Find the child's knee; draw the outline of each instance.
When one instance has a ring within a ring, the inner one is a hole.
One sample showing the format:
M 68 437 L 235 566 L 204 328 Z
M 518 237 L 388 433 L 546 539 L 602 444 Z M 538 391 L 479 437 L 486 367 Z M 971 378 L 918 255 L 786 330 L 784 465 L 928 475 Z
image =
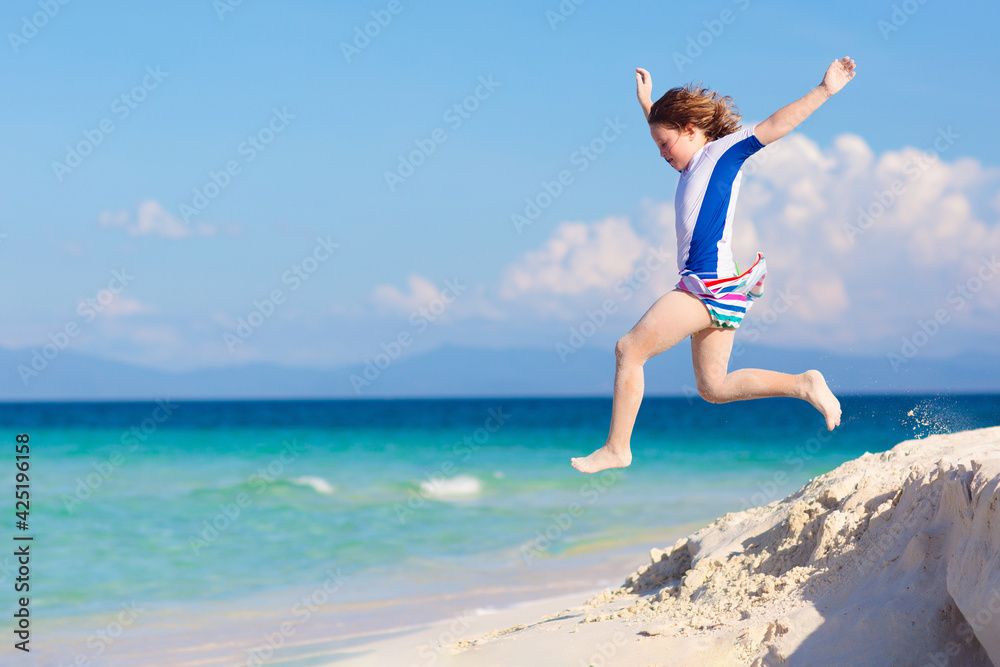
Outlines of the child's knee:
M 618 362 L 642 361 L 639 347 L 633 336 L 628 334 L 618 340 L 615 349 L 616 358 Z

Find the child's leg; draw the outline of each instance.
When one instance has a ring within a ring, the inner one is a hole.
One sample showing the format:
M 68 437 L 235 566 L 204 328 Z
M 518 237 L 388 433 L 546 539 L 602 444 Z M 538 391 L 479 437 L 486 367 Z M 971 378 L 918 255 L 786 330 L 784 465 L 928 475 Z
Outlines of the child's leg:
M 792 375 L 768 370 L 748 369 L 727 372 L 735 331 L 731 329 L 709 329 L 699 333 L 692 341 L 692 356 L 697 385 L 700 395 L 709 402 L 718 403 L 769 397 L 794 397 L 808 401 L 822 413 L 829 430 L 840 424 L 841 412 L 840 404 L 827 385 L 820 371 L 813 370 L 797 375 Z
M 675 290 L 659 298 L 633 328 L 616 345 L 616 368 L 610 433 L 605 445 L 587 457 L 571 459 L 572 465 L 582 472 L 592 473 L 609 468 L 627 467 L 631 462 L 630 437 L 641 402 L 644 388 L 643 364 L 650 358 L 668 349 L 687 336 L 710 326 L 711 322 L 707 308 L 698 298 L 686 292 Z

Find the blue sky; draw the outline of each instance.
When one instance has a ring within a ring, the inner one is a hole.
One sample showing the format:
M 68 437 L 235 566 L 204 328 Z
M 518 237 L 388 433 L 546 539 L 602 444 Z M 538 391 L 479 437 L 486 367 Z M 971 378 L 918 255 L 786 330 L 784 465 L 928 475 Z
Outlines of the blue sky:
M 792 134 L 768 149 L 746 177 L 737 214 L 737 259 L 747 262 L 758 248 L 769 257 L 769 296 L 751 312 L 758 342 L 885 356 L 911 345 L 932 356 L 944 356 L 962 349 L 990 349 L 1000 326 L 1000 283 L 989 260 L 1000 248 L 1000 164 L 995 119 L 1000 100 L 994 80 L 1000 61 L 994 34 L 1000 7 L 976 3 L 778 2 L 489 3 L 197 1 L 173 4 L 14 1 L 0 11 L 4 38 L 0 122 L 6 159 L 0 162 L 0 259 L 6 315 L 0 323 L 0 345 L 30 352 L 58 338 L 75 351 L 173 370 L 260 361 L 316 367 L 363 361 L 401 338 L 403 355 L 447 344 L 555 348 L 590 321 L 585 344 L 609 347 L 675 279 L 672 198 L 677 176 L 658 156 L 635 100 L 633 68 L 648 68 L 656 95 L 695 79 L 736 98 L 746 123 L 755 123 L 817 85 L 831 60 L 849 54 L 858 64 L 858 77 Z M 517 229 L 511 216 L 530 213 L 529 201 L 542 205 L 530 224 Z M 399 166 L 417 151 L 412 172 Z

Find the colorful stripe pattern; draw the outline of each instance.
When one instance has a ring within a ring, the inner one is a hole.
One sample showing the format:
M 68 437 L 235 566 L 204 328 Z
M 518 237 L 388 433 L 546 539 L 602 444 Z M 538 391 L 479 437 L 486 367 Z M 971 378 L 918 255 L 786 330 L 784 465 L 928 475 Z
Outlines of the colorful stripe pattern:
M 688 292 L 699 298 L 708 308 L 712 321 L 712 326 L 716 328 L 738 328 L 747 310 L 754 300 L 763 296 L 763 282 L 766 275 L 766 263 L 762 254 L 758 253 L 754 264 L 746 271 L 736 276 L 725 278 L 711 278 L 705 274 L 700 275 L 688 270 L 683 271 L 677 288 Z

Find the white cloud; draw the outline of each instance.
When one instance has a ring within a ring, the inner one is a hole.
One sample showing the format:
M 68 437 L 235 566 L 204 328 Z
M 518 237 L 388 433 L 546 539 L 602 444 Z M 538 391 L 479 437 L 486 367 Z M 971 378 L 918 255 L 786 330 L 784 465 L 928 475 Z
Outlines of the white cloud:
M 418 315 L 430 321 L 445 321 L 477 316 L 489 319 L 502 319 L 504 315 L 487 295 L 485 285 L 471 285 L 458 278 L 445 279 L 440 288 L 424 276 L 412 273 L 407 280 L 408 291 L 403 291 L 392 285 L 381 285 L 376 287 L 372 296 L 374 302 L 385 310 L 396 314 L 409 316 Z
M 552 236 L 540 250 L 526 252 L 519 260 L 505 271 L 500 294 L 506 298 L 514 298 L 525 293 L 542 292 L 554 294 L 574 295 L 596 288 L 601 289 L 628 273 L 643 251 L 644 243 L 632 228 L 627 219 L 613 217 L 596 223 L 568 222 L 559 225 Z
M 812 342 L 884 340 L 911 334 L 918 321 L 948 306 L 948 291 L 978 270 L 983 257 L 1000 251 L 1000 221 L 991 205 L 1000 186 L 1000 172 L 965 158 L 952 162 L 909 147 L 875 156 L 859 136 L 841 135 L 825 152 L 803 135 L 793 135 L 773 145 L 774 149 L 746 178 L 737 211 L 737 231 L 749 225 L 757 244 L 750 248 L 738 232 L 733 247 L 745 255 L 759 248 L 767 256 L 769 273 L 765 288 L 791 286 L 805 298 L 773 328 L 774 338 Z M 1000 294 L 1000 279 L 985 284 L 976 299 L 977 308 L 988 310 Z M 992 310 L 992 329 L 996 330 L 1000 319 Z M 989 324 L 984 316 L 978 324 Z
M 156 236 L 173 240 L 177 240 L 196 235 L 213 236 L 223 232 L 229 234 L 238 234 L 240 230 L 237 225 L 229 225 L 224 228 L 204 223 L 191 227 L 175 217 L 158 202 L 154 200 L 144 200 L 138 206 L 134 216 L 125 210 L 115 212 L 105 211 L 100 214 L 99 223 L 102 228 L 120 227 L 125 229 L 130 236 Z
M 944 308 L 949 319 L 933 346 L 943 354 L 965 341 L 981 341 L 1000 332 L 1000 268 L 989 280 L 982 278 L 993 255 L 1000 255 L 1000 171 L 966 158 L 949 162 L 946 153 L 928 161 L 927 152 L 908 147 L 876 154 L 860 136 L 844 133 L 823 149 L 804 135 L 794 134 L 760 152 L 747 166 L 734 226 L 734 254 L 741 267 L 748 267 L 758 249 L 768 258 L 764 298 L 750 310 L 747 323 L 758 327 L 760 343 L 883 354 Z M 574 325 L 609 298 L 616 302 L 615 322 L 602 333 L 609 341 L 622 333 L 659 297 L 677 283 L 673 202 L 642 201 L 635 220 L 618 215 L 588 222 L 568 221 L 555 226 L 547 239 L 517 254 L 488 284 L 433 280 L 414 272 L 402 285 L 382 284 L 374 288 L 370 298 L 382 313 L 406 318 L 434 304 L 436 320 L 450 323 L 441 338 L 482 324 L 459 319 L 504 319 L 500 340 L 524 333 L 526 338 Z M 960 301 L 952 297 L 956 288 L 968 289 L 973 295 Z M 619 289 L 631 279 L 628 291 Z
M 558 226 L 550 239 L 540 249 L 527 251 L 505 269 L 500 281 L 499 294 L 506 301 L 508 310 L 518 310 L 525 305 L 530 305 L 538 312 L 557 317 L 578 317 L 582 306 L 610 296 L 622 301 L 624 293 L 630 298 L 637 292 L 664 292 L 676 282 L 674 241 L 663 243 L 642 238 L 626 217 L 611 217 L 594 223 L 566 222 Z M 659 219 L 665 213 L 661 208 L 647 207 L 656 224 L 651 226 L 654 231 L 663 229 Z M 624 279 L 632 281 L 626 290 L 622 287 Z M 673 217 L 670 213 L 671 231 Z
M 1000 248 L 1000 172 L 967 158 L 947 163 L 946 152 L 936 156 L 908 147 L 876 155 L 860 136 L 844 133 L 825 149 L 801 134 L 794 134 L 760 152 L 747 166 L 735 220 L 734 253 L 741 266 L 748 265 L 759 249 L 768 259 L 764 299 L 749 312 L 751 319 L 767 314 L 770 301 L 780 292 L 799 295 L 791 309 L 770 322 L 761 342 L 829 347 L 880 342 L 882 347 L 911 333 L 917 325 L 943 307 L 951 313 L 955 329 L 1000 331 L 1000 276 L 980 283 L 973 299 L 960 309 L 950 291 L 973 277 Z M 675 284 L 673 203 L 643 202 L 644 215 L 652 220 L 633 223 L 617 216 L 593 223 L 567 222 L 558 226 L 548 240 L 514 260 L 502 273 L 499 290 L 510 311 L 528 304 L 552 317 L 578 318 L 581 305 L 611 293 L 622 277 L 636 270 L 649 247 L 670 247 L 671 262 L 636 300 L 645 308 Z
M 158 313 L 158 308 L 144 304 L 136 299 L 116 295 L 115 298 L 102 308 L 101 314 L 110 317 L 131 316 L 129 315 Z
M 102 290 L 96 298 L 81 299 L 77 306 L 100 318 L 116 318 L 142 314 L 151 314 L 160 312 L 157 307 L 144 304 L 137 300 L 109 290 Z
M 412 312 L 436 299 L 441 297 L 441 291 L 428 279 L 416 274 L 411 274 L 407 280 L 410 293 L 405 293 L 392 285 L 380 285 L 374 290 L 373 297 L 376 303 L 404 313 Z
M 126 318 L 102 318 L 96 328 L 86 330 L 79 343 L 80 351 L 139 365 L 159 367 L 173 372 L 183 370 L 190 365 L 218 364 L 220 360 L 228 361 L 230 357 L 216 332 L 210 344 L 192 327 L 176 321 L 169 323 L 162 317 L 152 317 L 140 321 Z M 213 345 L 211 355 L 204 354 L 207 345 Z

